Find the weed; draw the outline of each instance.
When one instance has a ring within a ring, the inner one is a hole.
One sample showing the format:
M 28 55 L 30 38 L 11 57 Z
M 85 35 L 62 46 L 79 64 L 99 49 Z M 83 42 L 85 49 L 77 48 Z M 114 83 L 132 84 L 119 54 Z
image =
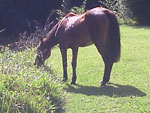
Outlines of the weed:
M 29 48 L 21 52 L 11 51 L 6 48 L 5 52 L 0 54 L 0 83 L 0 112 L 3 113 L 15 113 L 19 112 L 24 113 L 46 113 L 55 111 L 56 109 L 61 107 L 62 102 L 61 101 L 63 93 L 63 89 L 61 85 L 58 83 L 58 79 L 56 75 L 52 74 L 52 69 L 47 67 L 45 70 L 45 67 L 44 67 L 37 69 L 33 64 L 35 54 L 34 49 L 29 49 Z

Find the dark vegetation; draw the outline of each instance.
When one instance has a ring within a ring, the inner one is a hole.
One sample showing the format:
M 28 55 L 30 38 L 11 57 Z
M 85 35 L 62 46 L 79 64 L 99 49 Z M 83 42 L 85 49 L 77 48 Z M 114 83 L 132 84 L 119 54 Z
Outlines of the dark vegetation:
M 150 25 L 150 12 L 149 14 L 150 8 L 150 1 L 148 0 L 112 0 L 108 1 L 102 0 L 43 0 L 14 0 L 0 0 L 0 17 L 1 15 L 0 22 L 0 45 L 6 45 L 14 42 L 19 41 L 20 38 L 18 34 L 23 33 L 27 30 L 28 35 L 35 32 L 37 26 L 43 28 L 45 27 L 46 21 L 50 14 L 52 14 L 51 15 L 48 21 L 51 22 L 53 21 L 53 25 L 55 24 L 60 16 L 64 16 L 66 13 L 70 12 L 71 9 L 75 9 L 72 11 L 79 13 L 97 6 L 101 6 L 113 10 L 116 14 L 117 15 L 125 20 L 130 24 L 129 20 L 132 19 L 136 20 L 137 23 L 143 25 Z M 57 12 L 58 9 L 61 13 L 62 14 L 58 13 Z M 81 8 L 82 11 L 78 10 Z
M 131 11 L 134 17 L 138 23 L 138 24 L 143 25 L 150 25 L 150 0 L 127 0 L 127 3 L 128 7 Z
M 1 35 L 0 40 L 0 44 L 7 44 L 11 42 L 18 41 L 18 36 L 16 36 L 20 33 L 24 33 L 22 32 L 26 31 L 29 33 L 34 32 L 36 28 L 36 26 L 43 26 L 49 14 L 54 10 L 61 8 L 61 6 L 62 0 L 23 0 L 0 0 L 0 21 L 0 29 L 5 29 L 0 35 Z M 51 16 L 50 21 L 55 20 L 56 16 L 57 18 L 58 16 L 55 12 L 55 14 Z

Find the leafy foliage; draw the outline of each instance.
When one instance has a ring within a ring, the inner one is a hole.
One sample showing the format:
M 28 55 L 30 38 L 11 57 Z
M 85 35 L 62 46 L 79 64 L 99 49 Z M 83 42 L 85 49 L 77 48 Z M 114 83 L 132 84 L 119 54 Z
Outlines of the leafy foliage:
M 150 25 L 150 20 L 149 22 L 150 18 L 150 12 L 149 14 L 150 8 L 150 1 L 148 0 L 125 0 L 127 1 L 127 5 L 130 10 L 132 11 L 133 15 L 136 19 L 139 24 L 143 24 L 146 25 L 146 24 Z
M 124 22 L 124 23 L 128 21 L 126 20 L 130 20 L 131 15 L 130 10 L 126 7 L 126 3 L 125 0 L 99 0 L 100 4 L 101 3 L 107 8 L 113 11 L 120 20 L 121 18 Z
M 0 54 L 0 105 L 0 112 L 3 113 L 15 113 L 19 112 L 24 113 L 50 113 L 57 110 L 59 108 L 60 110 L 62 104 L 61 100 L 63 96 L 63 90 L 62 86 L 58 83 L 58 76 L 54 75 L 51 69 L 52 68 L 44 67 L 37 69 L 33 64 L 35 54 L 34 49 L 27 49 L 23 52 L 19 52 L 11 51 L 7 49 L 6 49 L 1 53 Z

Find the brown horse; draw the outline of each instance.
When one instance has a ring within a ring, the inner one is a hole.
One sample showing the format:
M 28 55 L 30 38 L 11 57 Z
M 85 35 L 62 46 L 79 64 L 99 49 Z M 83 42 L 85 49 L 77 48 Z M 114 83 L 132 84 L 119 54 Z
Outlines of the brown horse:
M 72 80 L 71 84 L 75 84 L 76 80 L 76 72 L 77 60 L 78 48 L 81 47 L 87 46 L 91 44 L 94 44 L 102 57 L 105 65 L 104 75 L 102 80 L 101 85 L 104 85 L 109 81 L 110 77 L 111 70 L 114 62 L 115 62 L 119 61 L 120 57 L 120 45 L 121 47 L 120 40 L 120 34 L 118 22 L 116 16 L 109 10 L 104 8 L 98 7 L 90 10 L 84 13 L 85 14 L 78 15 L 71 13 L 68 14 L 53 27 L 47 35 L 40 43 L 37 49 L 37 55 L 35 61 L 35 65 L 40 66 L 45 63 L 44 62 L 51 54 L 51 48 L 57 44 L 59 44 L 60 50 L 62 55 L 63 69 L 63 79 L 64 83 L 68 78 L 67 73 L 67 49 L 70 48 L 72 49 L 72 65 L 73 73 Z

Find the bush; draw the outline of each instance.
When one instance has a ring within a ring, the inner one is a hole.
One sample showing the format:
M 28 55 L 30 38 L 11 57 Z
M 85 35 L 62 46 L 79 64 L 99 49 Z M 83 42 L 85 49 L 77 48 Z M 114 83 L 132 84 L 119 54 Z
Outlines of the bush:
M 130 13 L 128 12 L 131 12 L 127 9 L 126 4 L 127 3 L 123 0 L 109 0 L 107 1 L 103 0 L 99 0 L 99 2 L 103 4 L 103 6 L 111 10 L 115 13 L 117 17 L 123 19 L 125 21 L 127 21 L 130 17 Z
M 146 24 L 150 25 L 150 11 L 149 13 L 150 9 L 150 0 L 127 0 L 127 4 L 128 8 L 132 11 L 133 15 L 133 17 L 134 15 L 136 19 L 139 24 L 148 25 Z
M 17 52 L 6 49 L 5 50 L 1 52 L 0 57 L 0 113 L 50 113 L 57 110 L 59 108 L 61 108 L 61 101 L 63 93 L 63 89 L 61 85 L 57 82 L 58 80 L 57 76 L 55 76 L 50 68 L 42 67 L 38 69 L 33 65 L 34 59 L 35 54 L 34 49 L 27 49 L 22 52 Z

